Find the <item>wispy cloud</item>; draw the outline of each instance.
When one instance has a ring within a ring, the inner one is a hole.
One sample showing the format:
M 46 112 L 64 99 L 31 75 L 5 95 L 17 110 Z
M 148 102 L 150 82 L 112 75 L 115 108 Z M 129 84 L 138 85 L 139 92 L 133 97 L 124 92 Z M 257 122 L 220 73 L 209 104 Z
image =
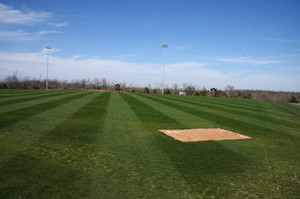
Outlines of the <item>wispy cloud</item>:
M 286 67 L 283 69 L 294 71 L 300 71 L 300 67 Z
M 0 4 L 0 23 L 5 24 L 11 24 L 28 25 L 32 25 L 38 23 L 43 22 L 52 17 L 52 14 L 47 12 L 37 12 L 33 11 L 25 12 L 18 10 L 12 8 L 8 6 L 1 3 Z
M 65 22 L 61 23 L 48 23 L 48 25 L 58 28 L 62 27 L 67 26 L 70 24 L 68 23 Z
M 180 85 L 184 82 L 192 83 L 198 86 L 206 86 L 206 88 L 215 87 L 219 89 L 223 89 L 228 84 L 234 85 L 236 88 L 245 89 L 280 90 L 299 91 L 300 76 L 296 74 L 286 76 L 282 74 L 266 73 L 243 71 L 237 71 L 223 72 L 220 70 L 211 68 L 207 64 L 196 62 L 181 62 L 183 63 L 166 64 L 165 82 L 169 85 L 176 83 Z M 86 58 L 76 55 L 66 58 L 58 57 L 50 52 L 50 63 L 49 74 L 50 78 L 56 78 L 62 80 L 71 80 L 85 78 L 106 78 L 111 81 L 116 81 L 137 84 L 141 86 L 149 84 L 155 85 L 162 82 L 162 68 L 161 64 L 149 63 L 140 64 L 116 60 L 105 60 L 95 57 Z M 47 52 L 44 48 L 41 52 L 31 53 L 18 53 L 0 52 L 0 80 L 16 71 L 21 77 L 28 76 L 38 78 L 39 76 L 46 77 L 46 68 Z
M 213 58 L 213 60 L 221 61 L 223 62 L 234 63 L 238 63 L 253 64 L 258 65 L 275 64 L 282 63 L 282 61 L 281 60 L 269 59 L 257 59 L 246 57 L 236 57 L 232 58 Z
M 59 31 L 46 31 L 32 32 L 34 33 L 23 31 L 25 30 L 10 31 L 6 31 L 0 30 L 0 40 L 9 41 L 30 41 L 43 39 L 42 38 L 43 35 L 51 34 L 55 34 L 62 33 Z
M 300 44 L 300 40 L 294 40 L 286 39 L 274 38 L 270 38 L 256 37 L 255 39 L 261 40 L 274 42 L 289 43 Z
M 52 34 L 56 34 L 63 33 L 61 31 L 49 30 L 45 31 L 40 31 L 35 34 L 41 35 Z

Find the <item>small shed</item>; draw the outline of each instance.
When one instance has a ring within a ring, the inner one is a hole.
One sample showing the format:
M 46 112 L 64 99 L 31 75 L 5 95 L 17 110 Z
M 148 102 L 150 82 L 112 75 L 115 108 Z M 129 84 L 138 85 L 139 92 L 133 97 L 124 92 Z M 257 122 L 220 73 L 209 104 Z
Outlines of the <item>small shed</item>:
M 120 87 L 122 85 L 118 84 L 115 84 L 116 92 L 119 92 L 121 90 Z

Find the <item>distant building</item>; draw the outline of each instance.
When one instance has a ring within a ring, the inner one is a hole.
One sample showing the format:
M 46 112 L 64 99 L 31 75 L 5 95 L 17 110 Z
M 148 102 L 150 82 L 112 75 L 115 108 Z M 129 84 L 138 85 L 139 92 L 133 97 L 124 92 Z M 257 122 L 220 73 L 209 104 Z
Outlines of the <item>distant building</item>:
M 179 95 L 182 96 L 186 96 L 186 93 L 184 92 L 179 92 Z
M 118 92 L 122 89 L 120 89 L 120 84 L 116 84 L 115 87 L 117 92 Z

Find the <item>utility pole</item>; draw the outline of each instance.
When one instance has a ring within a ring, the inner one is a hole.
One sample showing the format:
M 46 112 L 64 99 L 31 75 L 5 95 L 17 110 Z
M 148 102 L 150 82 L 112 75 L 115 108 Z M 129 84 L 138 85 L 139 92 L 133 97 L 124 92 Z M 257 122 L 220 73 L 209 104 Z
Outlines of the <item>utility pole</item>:
M 48 49 L 47 58 L 47 75 L 46 86 L 46 90 L 48 90 L 48 77 L 49 63 L 49 52 L 51 48 L 50 47 L 46 47 L 47 51 Z
M 164 95 L 164 90 L 165 82 L 164 84 L 165 78 L 165 62 L 166 52 L 166 48 L 168 48 L 168 44 L 162 44 L 162 46 L 160 47 L 164 48 L 163 64 L 163 80 L 162 91 L 162 95 Z

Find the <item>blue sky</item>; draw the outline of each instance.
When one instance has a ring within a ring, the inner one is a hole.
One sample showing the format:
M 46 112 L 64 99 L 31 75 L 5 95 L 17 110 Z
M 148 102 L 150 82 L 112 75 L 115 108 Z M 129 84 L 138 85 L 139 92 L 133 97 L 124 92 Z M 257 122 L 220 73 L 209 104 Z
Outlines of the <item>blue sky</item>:
M 97 1 L 87 0 L 58 1 L 34 0 L 29 1 L 17 0 L 12 1 L 0 0 L 0 78 L 2 79 L 16 71 L 20 77 L 46 78 L 46 64 L 47 52 L 43 47 L 48 46 L 53 48 L 50 52 L 50 63 L 49 78 L 72 80 L 84 78 L 106 78 L 110 81 L 144 86 L 149 84 L 153 87 L 161 86 L 162 76 L 163 50 L 160 45 L 164 43 L 170 44 L 166 54 L 166 83 L 170 88 L 175 83 L 180 85 L 185 82 L 208 88 L 215 87 L 222 89 L 229 84 L 239 89 L 249 89 L 293 91 L 300 91 L 300 1 L 283 0 L 269 1 L 257 0 L 216 1 L 200 0 L 196 1 L 144 0 Z

